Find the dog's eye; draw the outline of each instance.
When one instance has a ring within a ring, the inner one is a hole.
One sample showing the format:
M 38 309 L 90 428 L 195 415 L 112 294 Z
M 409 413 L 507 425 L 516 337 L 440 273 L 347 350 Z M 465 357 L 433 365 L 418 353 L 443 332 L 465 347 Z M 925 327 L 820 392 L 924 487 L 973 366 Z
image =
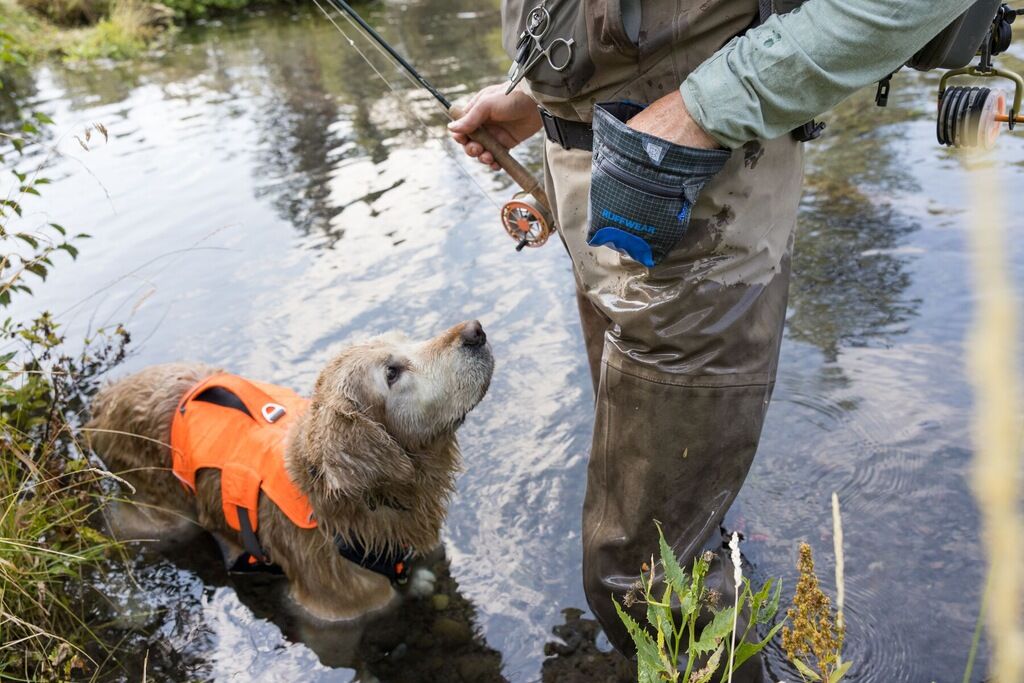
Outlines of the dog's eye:
M 401 374 L 402 370 L 402 366 L 393 365 L 389 365 L 386 370 L 386 379 L 389 386 L 393 385 L 397 380 Z

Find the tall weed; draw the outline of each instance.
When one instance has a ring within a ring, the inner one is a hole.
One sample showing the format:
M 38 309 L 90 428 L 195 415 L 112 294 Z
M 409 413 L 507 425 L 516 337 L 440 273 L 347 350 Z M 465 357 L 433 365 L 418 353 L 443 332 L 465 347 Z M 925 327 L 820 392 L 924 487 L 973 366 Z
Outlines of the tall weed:
M 55 320 L 46 312 L 20 322 L 8 316 L 0 324 L 0 680 L 65 680 L 82 677 L 98 670 L 110 652 L 95 630 L 96 614 L 90 613 L 87 576 L 103 570 L 104 562 L 119 546 L 98 530 L 91 519 L 107 494 L 109 475 L 94 466 L 76 440 L 75 429 L 86 401 L 104 371 L 122 360 L 128 336 L 124 329 L 100 330 L 81 344 L 69 344 Z M 76 258 L 83 234 L 69 236 L 64 226 L 52 223 L 23 227 L 24 204 L 46 189 L 45 161 L 23 169 L 25 151 L 41 149 L 50 119 L 43 114 L 19 112 L 0 131 L 0 159 L 7 181 L 0 185 L 0 311 L 7 310 L 16 298 L 31 296 L 34 283 L 47 278 L 59 257 Z M 6 69 L 25 64 L 24 50 L 8 33 L 0 31 L 0 84 L 10 83 Z

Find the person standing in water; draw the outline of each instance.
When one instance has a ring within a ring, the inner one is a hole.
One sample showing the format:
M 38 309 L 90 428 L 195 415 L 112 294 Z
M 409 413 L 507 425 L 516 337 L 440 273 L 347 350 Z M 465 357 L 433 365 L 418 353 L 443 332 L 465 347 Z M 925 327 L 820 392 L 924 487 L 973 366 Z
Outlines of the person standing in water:
M 502 5 L 503 43 L 514 64 L 509 82 L 486 87 L 471 98 L 449 130 L 468 155 L 497 169 L 492 156 L 468 136 L 483 125 L 509 148 L 545 129 L 545 181 L 557 229 L 572 262 L 581 323 L 595 394 L 595 420 L 583 514 L 583 581 L 589 605 L 615 647 L 629 656 L 634 646 L 612 607 L 638 577 L 639 563 L 657 548 L 656 519 L 685 566 L 705 548 L 720 549 L 719 526 L 751 467 L 772 392 L 786 310 L 793 239 L 802 184 L 802 146 L 791 132 L 859 89 L 889 75 L 974 2 L 970 0 L 808 0 L 787 14 L 772 14 L 770 0 L 640 1 L 508 0 Z M 724 595 L 732 595 L 731 576 L 717 560 L 707 581 Z M 762 665 L 752 660 L 733 680 L 762 680 Z

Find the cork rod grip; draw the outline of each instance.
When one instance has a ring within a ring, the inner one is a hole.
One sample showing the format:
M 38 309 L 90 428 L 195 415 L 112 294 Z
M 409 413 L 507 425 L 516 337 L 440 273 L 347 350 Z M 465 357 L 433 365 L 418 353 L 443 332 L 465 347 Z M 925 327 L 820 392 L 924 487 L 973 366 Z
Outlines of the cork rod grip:
M 527 169 L 519 163 L 497 139 L 485 129 L 481 127 L 474 131 L 469 137 L 478 143 L 491 153 L 498 165 L 526 192 L 534 197 L 549 213 L 550 205 L 542 183 Z M 453 105 L 449 110 L 453 118 L 461 118 L 464 112 L 460 107 Z

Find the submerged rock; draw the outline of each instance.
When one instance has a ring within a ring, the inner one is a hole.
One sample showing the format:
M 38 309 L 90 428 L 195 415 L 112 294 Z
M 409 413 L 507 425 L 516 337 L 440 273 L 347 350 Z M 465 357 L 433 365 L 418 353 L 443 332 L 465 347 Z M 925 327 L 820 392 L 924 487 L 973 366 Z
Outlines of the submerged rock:
M 464 623 L 448 617 L 438 617 L 434 623 L 431 632 L 443 642 L 449 645 L 461 645 L 469 642 L 472 638 L 472 632 L 469 626 Z

